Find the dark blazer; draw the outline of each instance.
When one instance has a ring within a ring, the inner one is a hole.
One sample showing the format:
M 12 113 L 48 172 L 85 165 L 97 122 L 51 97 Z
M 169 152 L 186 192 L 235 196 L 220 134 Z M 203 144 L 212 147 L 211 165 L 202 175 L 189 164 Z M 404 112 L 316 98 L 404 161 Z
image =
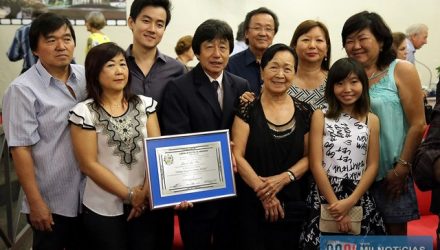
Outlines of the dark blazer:
M 240 96 L 249 89 L 248 81 L 240 77 L 234 75 L 226 71 L 223 71 L 223 110 L 221 109 L 217 99 L 216 93 L 208 77 L 203 70 L 199 63 L 194 69 L 182 76 L 170 81 L 167 85 L 163 95 L 161 109 L 159 113 L 161 122 L 161 130 L 163 135 L 210 131 L 222 129 L 230 129 L 235 115 L 235 110 L 238 106 Z

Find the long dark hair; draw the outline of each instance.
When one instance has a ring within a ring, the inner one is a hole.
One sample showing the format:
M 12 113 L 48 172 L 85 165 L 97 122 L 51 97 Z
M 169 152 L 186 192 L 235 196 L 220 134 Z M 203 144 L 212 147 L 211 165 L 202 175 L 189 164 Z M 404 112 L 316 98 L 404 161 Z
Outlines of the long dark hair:
M 368 114 L 370 108 L 369 87 L 369 83 L 368 78 L 363 67 L 360 63 L 355 60 L 351 58 L 342 58 L 335 62 L 330 69 L 328 75 L 327 82 L 325 90 L 325 97 L 328 104 L 328 110 L 326 113 L 326 117 L 335 119 L 339 117 L 342 111 L 342 108 L 339 101 L 336 97 L 334 93 L 334 86 L 345 79 L 351 74 L 356 75 L 360 81 L 362 85 L 362 93 L 359 99 L 355 102 L 354 111 L 357 114 L 362 116 Z
M 99 76 L 105 64 L 110 60 L 116 56 L 122 54 L 124 57 L 125 53 L 123 49 L 113 42 L 104 43 L 94 47 L 89 51 L 86 57 L 85 63 L 86 87 L 88 94 L 88 98 L 92 99 L 97 103 L 102 103 L 102 94 L 103 90 L 99 81 Z M 123 90 L 124 94 L 124 98 L 128 101 L 133 96 L 130 91 L 131 79 L 131 74 L 128 74 L 128 81 L 126 85 Z

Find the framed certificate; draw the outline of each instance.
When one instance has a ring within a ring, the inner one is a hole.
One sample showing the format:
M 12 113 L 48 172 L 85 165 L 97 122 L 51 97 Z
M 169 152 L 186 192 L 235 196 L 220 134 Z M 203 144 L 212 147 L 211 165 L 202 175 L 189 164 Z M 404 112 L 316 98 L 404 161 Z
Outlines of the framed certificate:
M 161 208 L 176 205 L 183 201 L 197 202 L 234 196 L 236 195 L 236 191 L 231 159 L 229 133 L 228 129 L 208 132 L 185 134 L 148 138 L 144 141 L 146 162 L 147 164 L 147 174 L 149 179 L 150 195 L 150 205 L 151 209 Z

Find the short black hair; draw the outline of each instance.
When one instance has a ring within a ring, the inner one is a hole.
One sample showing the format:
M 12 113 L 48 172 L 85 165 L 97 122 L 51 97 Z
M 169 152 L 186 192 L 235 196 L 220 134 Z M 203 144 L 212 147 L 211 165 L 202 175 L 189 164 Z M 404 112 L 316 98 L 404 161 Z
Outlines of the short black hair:
M 130 10 L 130 14 L 129 16 L 134 20 L 132 21 L 136 21 L 136 19 L 140 13 L 144 8 L 149 6 L 156 7 L 162 7 L 166 12 L 166 20 L 165 25 L 166 27 L 169 23 L 171 19 L 171 4 L 169 0 L 134 0 L 131 6 Z
M 264 69 L 271 60 L 272 60 L 276 53 L 280 52 L 281 51 L 287 51 L 291 53 L 294 58 L 294 52 L 292 48 L 284 44 L 280 43 L 276 44 L 275 44 L 267 48 L 264 52 L 261 59 L 261 64 L 260 62 L 261 69 Z
M 269 9 L 265 7 L 260 7 L 260 8 L 253 10 L 247 13 L 244 22 L 244 29 L 246 32 L 249 28 L 249 25 L 252 17 L 259 14 L 267 14 L 271 15 L 274 21 L 274 25 L 275 25 L 274 29 L 275 35 L 277 32 L 279 27 L 279 23 L 277 15 L 272 11 Z M 246 44 L 250 44 L 249 43 L 248 39 L 245 39 Z
M 383 43 L 376 65 L 379 69 L 383 69 L 389 65 L 396 57 L 395 53 L 392 49 L 392 45 L 393 41 L 392 34 L 390 29 L 384 21 L 381 16 L 374 12 L 362 11 L 348 18 L 344 24 L 341 35 L 342 35 L 343 46 L 345 47 L 346 43 L 347 37 L 356 32 L 358 32 L 368 27 L 378 42 L 382 42 Z
M 354 111 L 355 113 L 361 115 L 367 115 L 370 109 L 369 86 L 369 81 L 363 66 L 358 62 L 351 58 L 343 58 L 336 61 L 332 66 L 329 71 L 324 95 L 326 100 L 328 104 L 328 110 L 326 113 L 326 117 L 332 118 L 334 119 L 339 117 L 342 111 L 342 108 L 339 102 L 334 93 L 334 86 L 345 79 L 351 74 L 356 75 L 360 81 L 363 87 L 361 97 L 355 102 Z
M 40 35 L 47 37 L 51 33 L 55 32 L 63 26 L 67 26 L 71 33 L 73 40 L 76 46 L 76 38 L 75 33 L 73 27 L 68 18 L 58 15 L 54 13 L 44 13 L 35 19 L 31 24 L 29 32 L 29 39 L 30 47 L 32 51 L 36 51 L 38 46 L 38 42 Z
M 198 26 L 194 34 L 192 42 L 192 48 L 195 55 L 200 55 L 200 48 L 202 43 L 206 41 L 210 41 L 214 39 L 223 39 L 228 40 L 230 52 L 228 53 L 232 53 L 234 46 L 234 40 L 232 28 L 231 29 L 230 25 L 223 21 L 215 19 L 208 19 Z
M 86 57 L 85 61 L 85 65 L 86 87 L 88 94 L 88 98 L 92 99 L 97 103 L 102 103 L 102 94 L 103 90 L 99 81 L 99 76 L 105 64 L 117 55 L 121 55 L 125 56 L 125 51 L 115 43 L 111 42 L 107 42 L 109 43 L 104 43 L 91 48 Z M 125 99 L 128 100 L 133 96 L 130 91 L 131 78 L 131 74 L 129 72 L 128 76 L 128 80 L 127 84 L 123 89 Z

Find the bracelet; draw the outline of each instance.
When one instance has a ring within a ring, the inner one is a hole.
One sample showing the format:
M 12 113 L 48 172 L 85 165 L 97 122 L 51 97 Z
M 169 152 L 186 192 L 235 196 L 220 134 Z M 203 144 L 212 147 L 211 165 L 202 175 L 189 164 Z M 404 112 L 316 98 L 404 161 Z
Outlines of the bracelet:
M 125 198 L 124 203 L 129 204 L 131 204 L 134 196 L 134 192 L 132 188 L 128 187 L 128 195 L 126 199 Z
M 287 174 L 288 174 L 291 181 L 292 182 L 296 181 L 297 179 L 295 175 L 292 171 L 288 169 L 287 171 L 286 169 Z
M 399 175 L 396 169 L 394 168 L 392 168 L 393 172 L 396 177 L 399 177 Z
M 412 167 L 412 164 L 411 163 L 400 158 L 398 159 L 398 163 L 399 163 L 404 166 L 410 168 Z

